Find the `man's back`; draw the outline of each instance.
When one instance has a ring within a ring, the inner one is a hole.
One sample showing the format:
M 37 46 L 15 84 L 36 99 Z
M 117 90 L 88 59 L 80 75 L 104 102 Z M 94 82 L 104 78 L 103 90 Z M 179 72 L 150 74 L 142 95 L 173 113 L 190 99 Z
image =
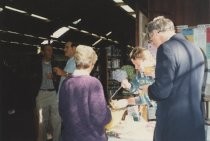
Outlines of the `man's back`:
M 161 45 L 158 49 L 157 55 L 156 78 L 155 83 L 150 87 L 150 91 L 154 91 L 154 99 L 158 100 L 157 119 L 157 125 L 156 136 L 157 141 L 204 141 L 204 125 L 201 108 L 201 89 L 203 77 L 204 69 L 204 59 L 200 50 L 187 41 L 183 36 L 179 35 L 175 35 L 169 40 Z

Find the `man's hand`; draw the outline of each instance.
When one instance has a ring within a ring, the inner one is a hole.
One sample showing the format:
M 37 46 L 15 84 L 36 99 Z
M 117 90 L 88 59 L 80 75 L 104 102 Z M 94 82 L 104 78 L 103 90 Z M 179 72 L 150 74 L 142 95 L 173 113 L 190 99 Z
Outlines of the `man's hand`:
M 53 77 L 52 73 L 47 73 L 46 76 L 47 74 L 47 79 L 52 79 Z
M 65 76 L 66 74 L 67 73 L 58 67 L 54 67 L 53 70 L 58 76 Z

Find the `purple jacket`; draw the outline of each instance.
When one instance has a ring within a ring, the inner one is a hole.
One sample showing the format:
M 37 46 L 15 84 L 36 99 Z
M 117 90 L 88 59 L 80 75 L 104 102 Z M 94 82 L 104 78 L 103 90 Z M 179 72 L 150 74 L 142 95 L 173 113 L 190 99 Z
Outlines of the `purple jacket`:
M 59 101 L 59 112 L 62 119 L 63 128 L 62 133 L 62 140 L 65 141 L 103 141 L 107 140 L 106 137 L 104 127 L 111 119 L 111 113 L 107 106 L 104 95 L 103 88 L 99 80 L 91 76 L 83 75 L 81 76 L 73 76 L 65 80 L 62 85 L 60 90 Z

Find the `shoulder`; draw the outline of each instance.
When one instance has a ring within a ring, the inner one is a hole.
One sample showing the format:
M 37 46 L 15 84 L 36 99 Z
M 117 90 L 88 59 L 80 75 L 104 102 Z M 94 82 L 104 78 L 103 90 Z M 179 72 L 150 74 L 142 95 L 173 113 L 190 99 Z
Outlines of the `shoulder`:
M 98 86 L 102 87 L 102 85 L 100 81 L 95 77 L 91 76 L 86 76 L 88 77 L 84 77 L 84 81 L 85 83 L 89 83 L 92 87 L 98 87 Z
M 72 57 L 68 59 L 67 62 L 68 63 L 74 63 L 75 62 L 75 58 L 73 57 Z
M 181 49 L 183 49 L 183 46 L 193 46 L 183 35 L 179 33 L 180 34 L 176 34 L 173 36 L 167 41 L 162 44 L 158 49 L 158 51 L 163 53 L 166 54 L 170 54 L 170 55 L 175 53 L 176 52 Z
M 94 83 L 100 83 L 100 82 L 97 78 L 92 76 L 89 76 L 85 78 Z
M 51 62 L 51 63 L 52 66 L 56 66 L 60 63 L 56 60 L 52 59 Z
M 96 77 L 90 76 L 76 76 L 72 75 L 68 77 L 64 80 L 64 82 L 75 81 L 75 80 L 79 81 L 83 81 L 84 83 L 88 83 L 86 82 L 91 83 L 100 83 L 100 82 Z
M 75 59 L 73 58 L 69 58 L 67 61 L 66 65 L 67 67 L 70 66 L 75 65 Z

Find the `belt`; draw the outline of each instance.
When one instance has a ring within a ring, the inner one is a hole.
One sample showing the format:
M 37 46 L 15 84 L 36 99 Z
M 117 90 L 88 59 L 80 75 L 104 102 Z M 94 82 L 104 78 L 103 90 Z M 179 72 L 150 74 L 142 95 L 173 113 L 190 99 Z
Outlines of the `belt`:
M 46 91 L 55 91 L 55 89 L 41 89 L 39 90 Z

